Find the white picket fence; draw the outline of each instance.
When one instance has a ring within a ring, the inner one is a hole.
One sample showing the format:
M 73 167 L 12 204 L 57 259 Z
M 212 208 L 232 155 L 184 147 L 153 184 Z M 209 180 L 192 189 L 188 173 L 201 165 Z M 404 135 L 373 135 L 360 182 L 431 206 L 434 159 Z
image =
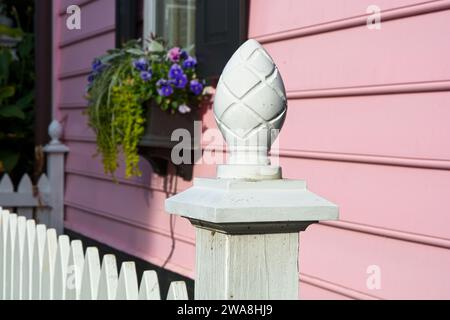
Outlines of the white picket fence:
M 107 300 L 157 300 L 161 299 L 156 271 L 145 271 L 139 286 L 134 262 L 123 262 L 119 273 L 115 256 L 110 254 L 104 255 L 101 263 L 97 247 L 88 247 L 84 253 L 82 241 L 78 240 L 70 240 L 67 235 L 57 235 L 56 230 L 37 223 L 35 221 L 0 208 L 0 296 L 1 300 Z M 185 283 L 181 281 L 171 283 L 167 297 L 168 300 L 188 300 L 187 292 Z
M 17 212 L 18 215 L 23 216 L 29 219 L 33 219 L 40 223 L 51 226 L 50 213 L 51 208 L 49 199 L 50 195 L 50 184 L 46 175 L 42 174 L 39 179 L 37 185 L 37 190 L 34 190 L 31 180 L 28 174 L 23 174 L 16 191 L 8 174 L 4 174 L 0 181 L 0 205 L 6 210 Z
M 38 181 L 36 190 L 33 190 L 33 186 L 30 178 L 27 174 L 23 174 L 16 192 L 8 174 L 4 174 L 0 182 L 0 204 L 4 209 L 8 209 L 28 218 L 34 218 L 38 223 L 42 223 L 50 227 L 55 228 L 58 234 L 62 234 L 64 226 L 64 168 L 65 154 L 69 151 L 68 147 L 61 143 L 60 138 L 62 134 L 62 126 L 58 121 L 53 120 L 48 129 L 51 140 L 43 149 L 46 154 L 47 166 L 47 175 L 41 175 Z M 33 211 L 36 213 L 33 217 Z

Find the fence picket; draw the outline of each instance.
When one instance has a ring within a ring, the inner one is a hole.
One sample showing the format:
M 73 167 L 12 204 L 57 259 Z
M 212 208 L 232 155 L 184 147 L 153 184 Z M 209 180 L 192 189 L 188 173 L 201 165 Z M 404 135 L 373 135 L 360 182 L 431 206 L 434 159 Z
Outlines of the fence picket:
M 170 284 L 169 290 L 167 296 L 167 300 L 188 300 L 187 290 L 186 285 L 184 281 L 175 281 Z
M 0 181 L 0 192 L 3 193 L 7 193 L 15 191 L 11 180 L 8 174 L 4 174 L 1 180 Z M 3 208 L 4 211 L 7 208 Z
M 65 300 L 76 300 L 80 299 L 80 295 L 82 278 L 84 263 L 84 259 L 83 246 L 81 240 L 72 240 L 71 243 L 66 281 L 65 290 Z
M 58 249 L 56 255 L 55 269 L 53 285 L 53 300 L 65 300 L 65 285 L 67 274 L 68 263 L 70 251 L 70 238 L 66 235 L 60 235 L 58 238 Z
M 98 300 L 113 300 L 116 296 L 117 289 L 118 283 L 118 274 L 116 260 L 115 256 L 111 254 L 106 254 L 103 258 L 102 266 L 99 283 L 98 296 Z
M 45 225 L 40 224 L 36 226 L 36 232 L 33 250 L 32 267 L 32 273 L 33 275 L 31 279 L 32 290 L 31 291 L 31 299 L 36 300 L 41 299 L 41 286 L 42 278 L 41 278 L 44 253 L 45 244 L 47 239 L 47 230 Z
M 10 178 L 8 174 L 4 174 L 1 180 L 0 181 L 0 194 L 4 193 L 4 196 L 9 198 L 11 196 L 8 194 L 12 194 L 14 191 L 14 187 Z M 1 209 L 6 210 L 10 210 L 11 208 L 4 207 Z
M 23 216 L 19 216 L 17 219 L 17 228 L 15 236 L 15 244 L 16 248 L 15 248 L 13 257 L 14 263 L 14 267 L 12 270 L 12 277 L 13 281 L 12 290 L 12 299 L 17 300 L 21 300 L 21 294 L 23 274 L 23 255 L 24 245 L 26 230 L 26 218 Z
M 9 219 L 9 224 L 7 236 L 6 250 L 6 254 L 5 261 L 6 259 L 5 291 L 5 300 L 10 300 L 12 297 L 13 278 L 14 262 L 15 239 L 15 234 L 17 230 L 17 214 L 10 214 Z
M 134 262 L 123 262 L 121 266 L 118 285 L 117 292 L 115 300 L 138 300 L 138 290 L 137 277 L 136 270 Z
M 0 207 L 0 299 L 43 300 L 75 299 L 98 300 L 160 300 L 161 297 L 157 274 L 155 271 L 144 271 L 139 287 L 138 284 L 135 262 L 123 262 L 118 276 L 116 256 L 109 254 L 104 256 L 101 266 L 98 249 L 94 247 L 88 247 L 84 255 L 82 242 L 78 240 L 71 241 L 67 235 L 62 235 L 58 237 L 55 229 L 47 229 L 45 225 L 38 224 L 32 219 L 27 219 L 23 216 L 18 216 Z M 167 298 L 174 300 L 184 300 L 188 298 L 185 282 L 171 282 Z
M 56 230 L 54 229 L 47 229 L 46 240 L 44 248 L 44 253 L 42 265 L 41 280 L 41 300 L 51 300 L 53 297 L 53 285 L 55 265 L 56 256 L 58 245 Z
M 43 199 L 41 200 L 44 200 L 44 204 L 49 202 L 47 198 L 51 191 L 51 188 L 50 183 L 48 177 L 44 174 L 42 174 L 39 179 L 37 184 L 39 192 L 39 197 L 40 195 Z M 50 226 L 51 219 L 50 218 L 50 209 L 48 206 L 44 205 L 36 208 L 36 218 L 38 222 L 46 225 Z
M 24 174 L 21 179 L 18 186 L 17 193 L 22 195 L 26 195 L 33 196 L 33 188 L 31 180 L 28 174 Z M 17 210 L 17 214 L 25 217 L 30 220 L 33 216 L 33 208 L 31 207 L 18 207 Z
M 2 210 L 0 213 L 1 224 L 0 225 L 0 283 L 0 298 L 5 301 L 6 297 L 6 278 L 7 262 L 6 257 L 7 245 L 9 225 L 9 219 L 10 215 L 8 210 Z
M 83 268 L 82 277 L 80 297 L 81 300 L 97 300 L 98 287 L 100 275 L 100 262 L 98 250 L 96 247 L 88 247 L 86 251 L 86 255 Z
M 140 285 L 139 292 L 139 300 L 161 300 L 160 291 L 157 274 L 156 272 L 152 270 L 153 271 L 145 271 L 143 274 Z
M 23 262 L 22 279 L 22 287 L 21 291 L 23 300 L 27 300 L 31 299 L 32 286 L 31 285 L 33 275 L 32 270 L 32 264 L 34 244 L 36 237 L 35 238 L 36 232 L 36 225 L 34 220 L 31 219 L 26 221 L 26 228 L 24 244 L 23 257 L 22 264 Z

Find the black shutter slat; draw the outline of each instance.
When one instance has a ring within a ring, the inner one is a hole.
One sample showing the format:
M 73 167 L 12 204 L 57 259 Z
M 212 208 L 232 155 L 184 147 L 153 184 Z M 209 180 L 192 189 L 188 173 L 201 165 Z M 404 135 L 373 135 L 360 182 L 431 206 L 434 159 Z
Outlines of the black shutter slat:
M 118 47 L 129 40 L 138 38 L 137 32 L 138 30 L 138 0 L 116 0 L 116 47 Z
M 199 62 L 198 71 L 201 77 L 210 78 L 216 78 L 221 74 L 222 70 L 229 59 L 235 51 L 247 38 L 247 26 L 248 0 L 196 0 L 196 55 Z

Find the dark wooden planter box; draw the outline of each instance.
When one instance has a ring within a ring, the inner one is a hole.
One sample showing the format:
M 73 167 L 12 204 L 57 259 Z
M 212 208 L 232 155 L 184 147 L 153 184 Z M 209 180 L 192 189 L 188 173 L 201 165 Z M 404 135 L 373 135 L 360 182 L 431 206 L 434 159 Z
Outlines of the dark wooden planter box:
M 195 110 L 187 114 L 182 114 L 178 112 L 172 114 L 168 111 L 163 111 L 152 101 L 147 103 L 146 107 L 148 108 L 146 130 L 139 144 L 138 151 L 140 155 L 150 162 L 155 173 L 159 175 L 164 176 L 168 174 L 168 167 L 170 163 L 176 167 L 176 174 L 186 180 L 191 180 L 193 175 L 193 163 L 197 160 L 193 157 L 199 153 L 200 144 L 194 142 L 194 121 L 201 119 L 200 113 Z M 172 148 L 180 142 L 178 141 L 171 141 L 171 137 L 174 130 L 181 128 L 187 129 L 190 133 L 191 137 L 190 143 L 191 147 L 190 151 L 192 163 L 175 165 L 171 159 Z

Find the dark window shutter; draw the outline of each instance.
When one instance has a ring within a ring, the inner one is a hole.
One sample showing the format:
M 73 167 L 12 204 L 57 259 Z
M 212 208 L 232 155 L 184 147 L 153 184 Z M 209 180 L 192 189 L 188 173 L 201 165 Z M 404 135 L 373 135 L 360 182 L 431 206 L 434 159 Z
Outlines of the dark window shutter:
M 210 78 L 217 78 L 221 73 L 225 65 L 231 56 L 235 51 L 247 38 L 247 28 L 248 0 L 196 0 L 196 55 L 199 62 L 198 71 L 201 77 Z
M 138 0 L 116 0 L 116 47 L 118 47 L 129 40 L 138 38 L 138 10 L 139 6 L 138 4 Z

